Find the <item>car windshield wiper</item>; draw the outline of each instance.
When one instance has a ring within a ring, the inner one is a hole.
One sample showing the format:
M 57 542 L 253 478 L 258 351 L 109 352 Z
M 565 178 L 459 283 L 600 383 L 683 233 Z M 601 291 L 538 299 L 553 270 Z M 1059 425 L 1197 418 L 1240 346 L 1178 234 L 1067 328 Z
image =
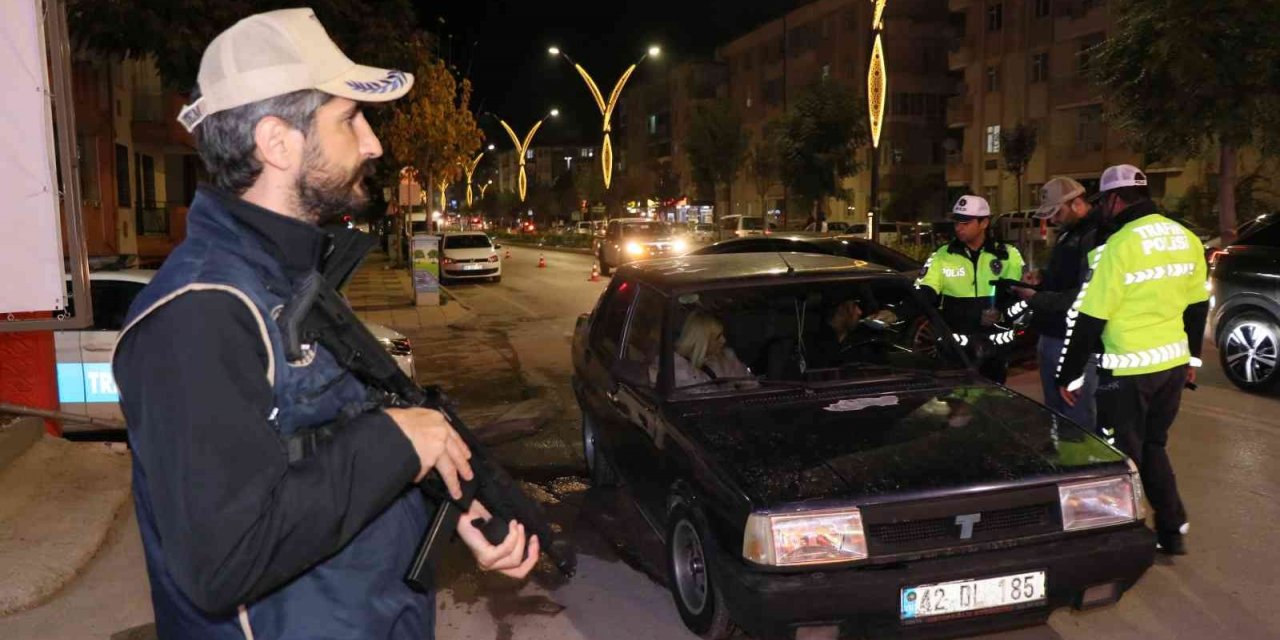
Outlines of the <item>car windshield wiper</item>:
M 722 377 L 689 385 L 679 386 L 674 389 L 675 392 L 684 392 L 696 389 L 714 386 L 719 386 L 725 383 L 755 382 L 762 386 L 798 388 L 802 388 L 807 385 L 802 382 L 775 380 L 771 380 L 766 378 L 753 376 L 734 376 L 732 377 Z

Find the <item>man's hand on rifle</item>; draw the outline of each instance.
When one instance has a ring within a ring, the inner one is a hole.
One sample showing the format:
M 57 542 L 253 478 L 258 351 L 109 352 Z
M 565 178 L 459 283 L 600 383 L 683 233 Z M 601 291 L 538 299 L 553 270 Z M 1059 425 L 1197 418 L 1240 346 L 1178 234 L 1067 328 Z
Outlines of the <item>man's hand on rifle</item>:
M 414 481 L 419 483 L 433 468 L 438 471 L 450 494 L 456 499 L 462 499 L 460 477 L 464 480 L 472 480 L 473 474 L 470 463 L 471 453 L 467 445 L 441 413 L 433 410 L 420 408 L 386 409 L 387 413 L 412 443 L 421 463 L 421 467 Z
M 473 501 L 471 509 L 462 515 L 457 526 L 457 534 L 471 550 L 480 568 L 485 571 L 497 571 L 502 574 L 515 579 L 522 579 L 528 575 L 539 559 L 540 545 L 537 536 L 526 537 L 524 525 L 514 520 L 510 521 L 508 534 L 505 540 L 496 546 L 489 543 L 482 532 L 471 524 L 473 520 L 478 519 L 485 521 L 492 517 L 486 508 L 478 501 Z

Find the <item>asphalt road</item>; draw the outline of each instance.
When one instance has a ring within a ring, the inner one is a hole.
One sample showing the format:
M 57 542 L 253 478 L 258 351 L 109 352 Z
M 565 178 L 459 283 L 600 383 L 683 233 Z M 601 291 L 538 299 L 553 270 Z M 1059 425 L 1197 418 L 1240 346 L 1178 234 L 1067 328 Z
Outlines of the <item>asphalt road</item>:
M 449 287 L 455 301 L 474 312 L 465 326 L 414 337 L 420 381 L 444 381 L 471 411 L 523 402 L 542 405 L 550 418 L 541 433 L 497 448 L 496 454 L 537 486 L 553 518 L 581 548 L 579 575 L 567 583 L 544 570 L 525 586 L 477 574 L 461 552 L 448 559 L 440 580 L 438 638 L 464 639 L 693 638 L 683 628 L 661 580 L 659 545 L 621 493 L 589 489 L 582 480 L 578 419 L 569 388 L 569 342 L 577 316 L 590 311 L 606 282 L 589 282 L 591 256 L 546 251 L 546 268 L 537 268 L 538 251 L 512 247 L 501 284 L 457 284 Z M 1280 621 L 1266 612 L 1280 594 L 1275 567 L 1280 566 L 1280 535 L 1274 526 L 1280 515 L 1280 399 L 1243 394 L 1225 381 L 1210 351 L 1198 391 L 1185 394 L 1183 411 L 1171 435 L 1171 450 L 1192 525 L 1188 556 L 1160 560 L 1118 605 L 1089 612 L 1057 611 L 1047 625 L 986 637 L 1006 639 L 1099 638 L 1280 638 Z M 16 640 L 31 638 L 127 638 L 126 630 L 150 622 L 145 572 L 132 515 L 121 522 L 108 545 L 81 578 L 50 604 L 0 621 L 0 637 Z M 1037 374 L 1028 371 L 1012 375 L 1010 385 L 1038 399 Z

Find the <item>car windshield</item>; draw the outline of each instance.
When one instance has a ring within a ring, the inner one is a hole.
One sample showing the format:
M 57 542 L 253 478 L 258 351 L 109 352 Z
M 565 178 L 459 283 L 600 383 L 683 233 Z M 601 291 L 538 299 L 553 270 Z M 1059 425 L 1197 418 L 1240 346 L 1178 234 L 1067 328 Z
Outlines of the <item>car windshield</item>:
M 907 280 L 896 278 L 854 279 L 711 290 L 680 295 L 672 329 L 672 381 L 675 395 L 742 392 L 769 387 L 818 387 L 905 378 L 935 377 L 963 373 L 967 366 L 951 340 L 937 340 L 937 318 Z
M 629 236 L 661 236 L 670 234 L 670 229 L 666 224 L 659 222 L 633 222 L 633 223 L 623 223 L 623 234 Z
M 454 235 L 445 237 L 444 248 L 449 249 L 464 249 L 487 248 L 491 248 L 491 242 L 487 236 L 478 234 L 474 235 Z
M 715 229 L 714 225 L 707 223 L 701 223 L 696 225 L 696 231 L 707 232 L 714 231 Z
M 759 218 L 741 218 L 741 228 L 745 230 L 759 230 L 763 229 L 763 219 Z

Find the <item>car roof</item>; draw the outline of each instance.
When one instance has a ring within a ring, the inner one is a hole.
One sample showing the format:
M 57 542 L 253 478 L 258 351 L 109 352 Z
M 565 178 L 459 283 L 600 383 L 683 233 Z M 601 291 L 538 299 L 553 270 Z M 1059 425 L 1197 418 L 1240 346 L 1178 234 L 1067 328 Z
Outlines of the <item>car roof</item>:
M 446 232 L 443 236 L 486 236 L 487 238 L 488 233 L 481 231 L 457 231 L 455 232 Z
M 898 275 L 893 270 L 866 262 L 824 254 L 788 253 L 756 253 L 696 255 L 630 263 L 618 269 L 619 277 L 630 278 L 658 287 L 674 289 L 713 284 L 742 284 L 785 276 L 794 278 L 831 277 L 837 276 Z

